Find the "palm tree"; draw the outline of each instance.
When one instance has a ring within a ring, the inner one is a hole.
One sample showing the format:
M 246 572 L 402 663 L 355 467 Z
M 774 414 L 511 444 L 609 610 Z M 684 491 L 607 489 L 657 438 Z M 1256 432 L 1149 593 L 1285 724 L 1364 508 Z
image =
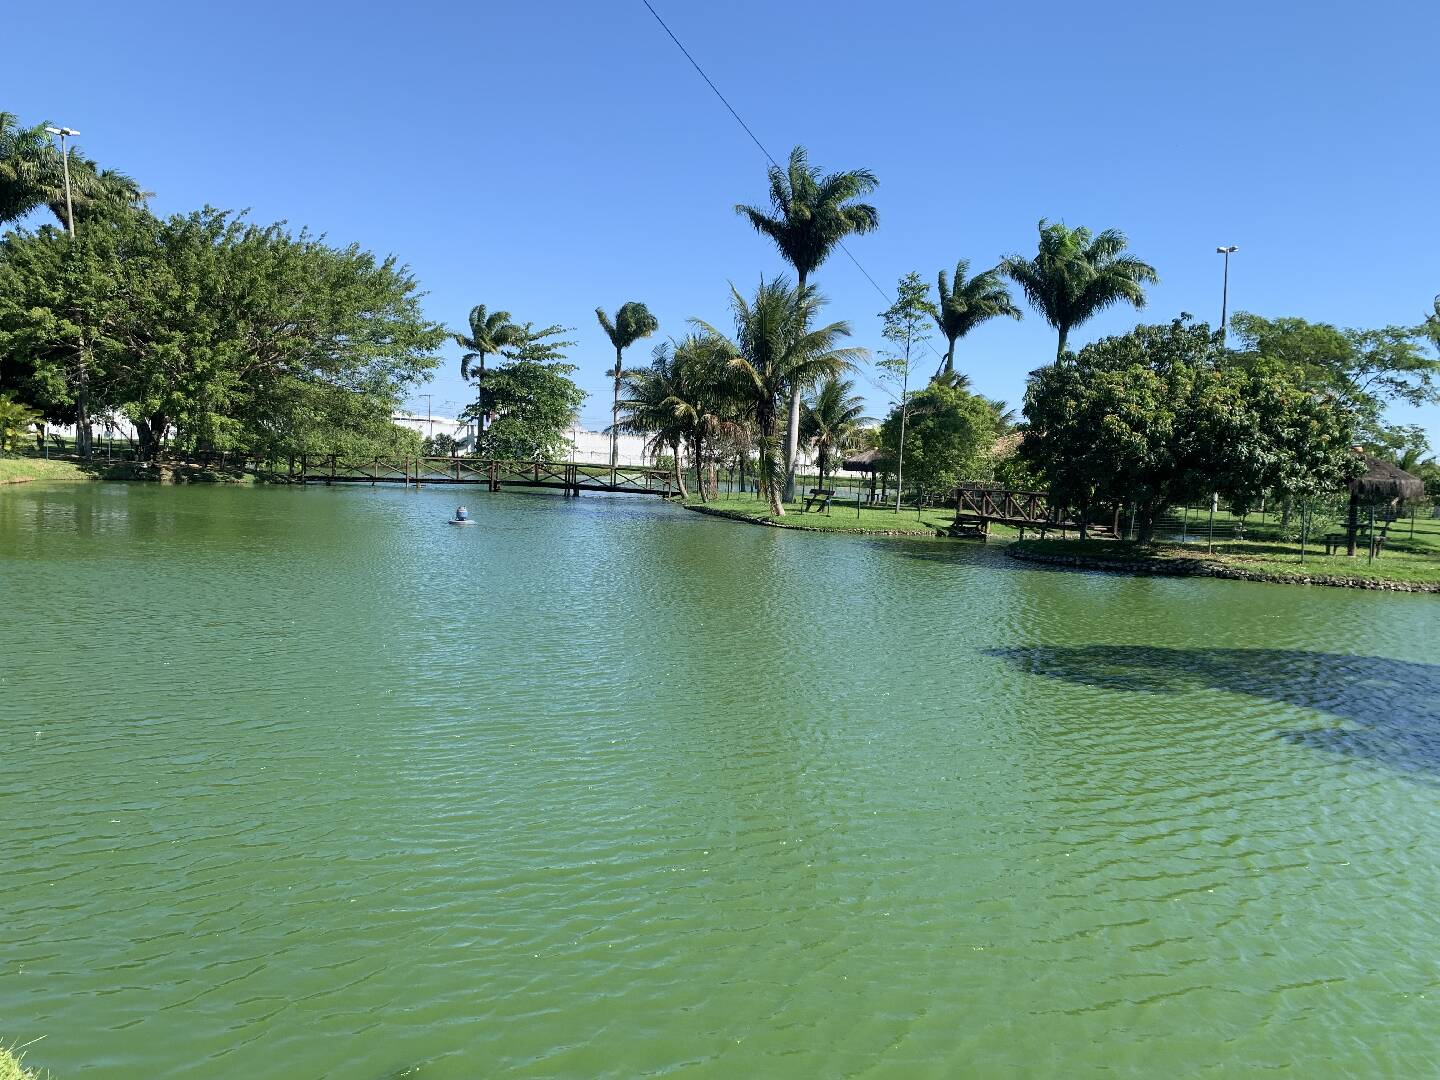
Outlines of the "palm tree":
M 967 280 L 969 261 L 962 259 L 956 263 L 953 288 L 943 268 L 938 275 L 938 300 L 933 315 L 937 326 L 947 339 L 947 349 L 943 363 L 936 376 L 953 374 L 955 343 L 984 321 L 1002 316 L 1020 320 L 1023 315 L 1011 298 L 1008 288 L 1001 280 L 999 267 L 984 271 Z
M 864 402 L 862 397 L 853 393 L 854 382 L 831 376 L 826 379 L 810 399 L 804 402 L 800 430 L 802 439 L 816 447 L 819 471 L 819 487 L 824 487 L 832 455 L 848 446 L 861 425 L 871 419 L 863 415 Z
M 739 203 L 735 211 L 748 219 L 757 231 L 770 238 L 797 273 L 796 296 L 804 294 L 809 277 L 847 236 L 873 232 L 878 226 L 878 212 L 874 206 L 856 201 L 872 193 L 879 184 L 873 172 L 863 169 L 822 174 L 820 168 L 809 165 L 807 150 L 797 145 L 791 152 L 785 171 L 773 164 L 768 171 L 771 211 Z M 790 397 L 785 464 L 785 499 L 793 498 L 795 456 L 798 450 L 800 398 L 798 391 Z
M 703 471 L 706 443 L 722 431 L 733 432 L 737 410 L 735 380 L 729 363 L 730 353 L 721 342 L 709 334 L 691 334 L 674 344 L 675 376 L 672 395 L 669 404 L 686 434 L 699 495 L 703 502 L 706 497 L 706 483 Z
M 1063 223 L 1051 223 L 1040 219 L 1038 254 L 1031 260 L 1015 254 L 1004 259 L 997 269 L 1018 284 L 1031 304 L 1058 333 L 1057 362 L 1065 355 L 1069 331 L 1118 302 L 1126 302 L 1138 309 L 1145 307 L 1144 285 L 1159 283 L 1155 268 L 1126 252 L 1127 239 L 1119 230 L 1109 229 L 1095 235 L 1085 228 L 1068 229 Z
M 680 449 L 688 435 L 687 421 L 676 413 L 675 403 L 682 391 L 673 342 L 663 342 L 654 349 L 650 365 L 644 368 L 623 372 L 621 379 L 623 395 L 618 401 L 613 432 L 636 434 L 647 438 L 647 452 L 653 455 L 663 448 L 671 450 L 676 487 L 682 500 L 688 498 L 680 463 Z
M 64 194 L 60 158 L 43 125 L 22 129 L 15 114 L 0 111 L 0 224 L 16 220 L 58 196 L 63 203 Z
M 47 206 L 62 226 L 67 226 L 63 161 L 43 124 L 22 129 L 15 114 L 0 112 L 0 224 L 16 220 L 38 207 Z M 114 170 L 100 170 L 94 161 L 71 149 L 69 156 L 72 200 L 77 218 L 83 220 L 86 214 L 102 207 L 140 207 L 149 196 L 133 178 Z
M 456 344 L 468 351 L 461 357 L 460 372 L 463 380 L 470 380 L 473 372 L 477 385 L 477 400 L 473 410 L 480 428 L 479 434 L 484 435 L 486 420 L 483 398 L 484 387 L 485 357 L 519 342 L 522 329 L 513 323 L 510 313 L 506 311 L 488 312 L 486 306 L 482 304 L 472 308 L 468 317 L 470 335 L 453 333 L 452 337 Z
M 616 350 L 616 361 L 613 370 L 606 373 L 614 378 L 614 402 L 612 410 L 612 441 L 610 459 L 610 469 L 615 470 L 618 459 L 618 428 L 620 395 L 623 371 L 623 351 L 641 338 L 649 336 L 658 330 L 658 322 L 643 302 L 631 301 L 620 306 L 612 320 L 603 309 L 597 307 L 596 312 L 597 319 Z
M 142 208 L 152 193 L 141 189 L 137 181 L 118 170 L 100 169 L 95 162 L 71 149 L 69 163 L 74 211 L 78 222 L 84 222 L 103 210 L 133 210 Z M 56 197 L 47 197 L 45 203 L 62 227 L 68 228 L 63 186 Z
M 849 324 L 839 321 L 812 330 L 811 324 L 823 302 L 812 287 L 794 288 L 782 277 L 760 285 L 752 301 L 748 301 L 731 285 L 731 305 L 736 328 L 733 340 L 700 319 L 691 320 L 703 332 L 712 336 L 725 353 L 741 388 L 746 413 L 755 420 L 758 436 L 760 486 L 774 516 L 784 516 L 781 494 L 784 479 L 776 429 L 779 407 L 805 388 L 839 375 L 865 357 L 864 349 L 837 347 L 840 340 L 850 335 Z

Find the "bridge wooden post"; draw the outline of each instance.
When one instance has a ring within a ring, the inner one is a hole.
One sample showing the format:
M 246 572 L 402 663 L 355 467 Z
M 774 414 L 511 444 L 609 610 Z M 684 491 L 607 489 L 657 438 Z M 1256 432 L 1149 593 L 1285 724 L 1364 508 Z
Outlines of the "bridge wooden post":
M 489 490 L 497 493 L 500 489 L 498 478 L 498 469 L 496 459 L 491 459 L 488 464 L 488 476 Z

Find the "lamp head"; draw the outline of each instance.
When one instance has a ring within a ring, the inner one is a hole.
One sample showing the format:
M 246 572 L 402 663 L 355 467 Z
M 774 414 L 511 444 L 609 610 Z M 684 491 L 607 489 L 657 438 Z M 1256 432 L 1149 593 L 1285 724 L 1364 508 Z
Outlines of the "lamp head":
M 1238 245 L 1231 245 L 1229 246 L 1217 247 L 1215 252 L 1220 253 L 1227 254 L 1236 252 L 1238 249 Z

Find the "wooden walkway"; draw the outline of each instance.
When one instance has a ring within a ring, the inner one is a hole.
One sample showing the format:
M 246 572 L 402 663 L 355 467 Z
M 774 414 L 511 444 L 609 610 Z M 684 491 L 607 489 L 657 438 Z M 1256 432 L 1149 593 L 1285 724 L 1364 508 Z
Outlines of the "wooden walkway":
M 584 492 L 649 494 L 668 497 L 676 493 L 671 470 L 628 466 L 613 469 L 603 466 L 556 462 L 533 462 L 454 457 L 348 459 L 332 455 L 321 458 L 300 457 L 290 462 L 288 477 L 293 483 L 444 485 L 485 485 L 491 492 L 512 488 L 560 489 L 566 496 L 577 496 Z
M 1022 540 L 1027 529 L 1038 531 L 1043 538 L 1048 531 L 1081 531 L 1082 521 L 1072 508 L 1052 506 L 1048 494 L 1043 492 L 970 486 L 960 486 L 954 491 L 955 519 L 950 528 L 951 535 L 974 534 L 988 536 L 990 523 L 1001 523 L 1020 529 Z M 1087 531 L 1099 535 L 1118 536 L 1119 509 L 1116 505 L 1112 520 L 1088 520 L 1082 523 Z

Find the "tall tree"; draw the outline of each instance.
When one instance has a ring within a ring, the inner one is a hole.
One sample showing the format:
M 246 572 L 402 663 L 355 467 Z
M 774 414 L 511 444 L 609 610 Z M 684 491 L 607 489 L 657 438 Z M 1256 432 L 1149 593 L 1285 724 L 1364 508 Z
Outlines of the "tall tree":
M 792 288 L 783 277 L 761 284 L 749 302 L 731 285 L 731 304 L 736 333 L 732 339 L 702 320 L 692 320 L 700 330 L 713 336 L 725 350 L 742 389 L 746 411 L 755 421 L 758 437 L 760 487 L 776 517 L 785 513 L 781 498 L 784 483 L 782 450 L 778 444 L 777 419 L 782 404 L 802 389 L 839 374 L 864 357 L 864 350 L 838 346 L 851 333 L 847 322 L 835 322 L 815 329 L 811 325 L 823 302 L 812 287 Z
M 486 370 L 479 390 L 495 416 L 480 444 L 480 452 L 487 457 L 537 461 L 557 457 L 568 444 L 566 434 L 586 396 L 570 377 L 577 368 L 566 360 L 566 351 L 576 343 L 559 339 L 568 329 L 557 325 L 537 330 L 530 322 L 516 328 L 515 339 L 501 349 L 502 362 Z M 479 399 L 464 415 L 474 419 Z
M 460 372 L 463 380 L 470 381 L 473 372 L 478 384 L 475 408 L 476 422 L 479 434 L 483 435 L 487 417 L 483 391 L 486 356 L 498 353 L 502 348 L 519 343 L 520 329 L 514 325 L 509 311 L 488 312 L 486 306 L 482 304 L 472 308 L 468 317 L 470 331 L 468 335 L 457 333 L 451 334 L 455 343 L 467 350 L 461 359 Z
M 144 213 L 102 215 L 70 241 L 51 228 L 10 234 L 0 242 L 0 354 L 5 356 L 3 380 L 48 414 L 74 408 L 77 397 L 88 392 L 93 409 L 118 407 L 136 423 L 143 453 L 153 456 L 170 428 L 182 432 L 187 448 L 239 448 L 278 453 L 296 452 L 331 433 L 388 429 L 392 407 L 405 388 L 433 367 L 444 330 L 421 316 L 417 282 L 392 259 L 382 261 L 354 246 L 338 250 L 307 234 L 249 224 L 239 216 L 210 210 L 161 220 Z
M 1360 459 L 1351 452 L 1353 414 L 1336 397 L 1307 393 L 1276 374 L 1253 374 L 1222 364 L 1219 337 L 1206 326 L 1179 319 L 1166 326 L 1138 326 L 1134 331 L 1087 345 L 1071 363 L 1043 367 L 1032 374 L 1025 398 L 1026 433 L 1019 454 L 1045 478 L 1056 501 L 1084 510 L 1100 499 L 1132 503 L 1140 542 L 1150 542 L 1155 517 L 1170 505 L 1207 499 L 1213 491 L 1244 499 L 1277 487 L 1297 495 L 1340 490 Z
M 937 309 L 929 298 L 929 288 L 917 272 L 912 271 L 899 279 L 895 302 L 881 314 L 883 325 L 882 335 L 892 346 L 879 363 L 885 379 L 896 388 L 899 417 L 896 499 L 897 513 L 900 505 L 903 481 L 905 439 L 910 397 L 909 384 L 914 362 L 914 353 L 929 339 L 923 330 L 925 317 L 937 318 Z
M 984 398 L 942 381 L 934 381 L 914 395 L 908 404 L 909 422 L 901 439 L 902 409 L 897 403 L 881 427 L 880 438 L 885 450 L 898 459 L 902 454 L 918 490 L 929 492 L 949 491 L 958 481 L 978 478 L 988 469 L 997 426 L 992 404 Z
M 612 411 L 612 434 L 610 460 L 610 468 L 615 470 L 618 460 L 619 406 L 623 374 L 623 352 L 641 338 L 647 337 L 658 331 L 658 321 L 642 302 L 631 301 L 622 305 L 617 311 L 613 319 L 601 308 L 596 309 L 597 320 L 617 352 L 614 369 L 606 373 L 614 379 L 614 393 Z
M 773 164 L 768 171 L 771 210 L 740 204 L 735 208 L 758 232 L 770 238 L 797 273 L 797 295 L 804 295 L 810 276 L 848 236 L 873 232 L 878 226 L 878 212 L 874 206 L 858 201 L 874 191 L 879 182 L 868 168 L 824 174 L 819 168 L 809 164 L 806 148 L 797 145 L 791 152 L 786 170 Z M 798 389 L 790 398 L 785 459 L 784 499 L 788 500 L 794 497 L 794 476 L 799 434 L 800 397 Z
M 1393 400 L 1416 406 L 1440 402 L 1440 361 L 1426 354 L 1421 343 L 1424 328 L 1391 326 L 1375 329 L 1345 329 L 1292 317 L 1270 319 L 1239 311 L 1230 321 L 1239 347 L 1225 356 L 1225 362 L 1255 373 L 1277 373 L 1312 391 L 1340 395 L 1357 413 L 1364 434 L 1379 440 L 1385 408 Z
M 871 418 L 864 416 L 864 399 L 853 393 L 854 382 L 833 376 L 825 379 L 814 393 L 804 403 L 800 428 L 802 440 L 816 447 L 820 487 L 824 487 L 834 454 L 843 451 L 850 444 L 861 425 Z
M 1037 312 L 1058 332 L 1057 361 L 1065 356 L 1070 331 L 1115 304 L 1125 302 L 1141 310 L 1146 304 L 1144 285 L 1159 283 L 1154 268 L 1128 253 L 1125 234 L 1112 228 L 1095 235 L 1085 227 L 1074 228 L 1040 219 L 1038 252 L 1033 259 L 1014 254 L 1001 261 L 998 270 L 1016 282 Z
M 939 272 L 934 320 L 947 342 L 947 350 L 942 365 L 936 374 L 936 379 L 954 374 L 954 354 L 957 341 L 983 322 L 1002 316 L 1020 320 L 1024 316 L 1011 298 L 1009 290 L 1002 280 L 999 267 L 984 271 L 968 279 L 969 261 L 962 259 L 956 263 L 953 286 L 942 268 Z

